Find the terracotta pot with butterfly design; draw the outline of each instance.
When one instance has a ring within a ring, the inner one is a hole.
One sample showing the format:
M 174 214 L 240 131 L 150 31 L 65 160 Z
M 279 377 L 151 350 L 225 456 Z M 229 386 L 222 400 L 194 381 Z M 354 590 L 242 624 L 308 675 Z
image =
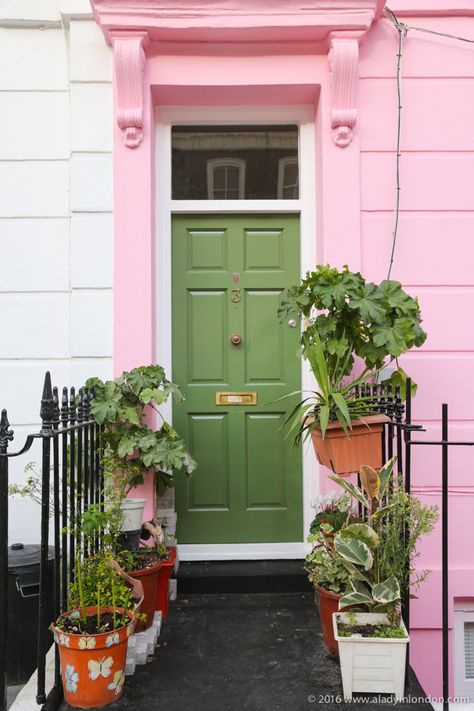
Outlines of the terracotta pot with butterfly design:
M 59 649 L 63 687 L 65 700 L 70 707 L 87 709 L 105 706 L 119 699 L 124 694 L 125 666 L 128 638 L 134 631 L 136 620 L 133 612 L 117 609 L 116 613 L 120 616 L 123 625 L 100 634 L 77 634 L 65 632 L 60 622 L 66 618 L 73 619 L 80 616 L 79 610 L 72 610 L 61 615 L 53 628 L 54 636 Z M 98 607 L 87 607 L 81 613 L 87 618 L 97 617 Z M 114 607 L 100 607 L 100 616 L 109 613 L 113 614 Z M 123 615 L 126 619 L 124 625 Z

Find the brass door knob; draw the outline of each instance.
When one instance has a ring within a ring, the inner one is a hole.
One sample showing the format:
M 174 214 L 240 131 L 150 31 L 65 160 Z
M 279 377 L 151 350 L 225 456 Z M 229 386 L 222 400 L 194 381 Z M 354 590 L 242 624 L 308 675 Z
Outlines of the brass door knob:
M 230 339 L 232 344 L 234 345 L 238 345 L 242 342 L 242 338 L 240 334 L 232 334 Z

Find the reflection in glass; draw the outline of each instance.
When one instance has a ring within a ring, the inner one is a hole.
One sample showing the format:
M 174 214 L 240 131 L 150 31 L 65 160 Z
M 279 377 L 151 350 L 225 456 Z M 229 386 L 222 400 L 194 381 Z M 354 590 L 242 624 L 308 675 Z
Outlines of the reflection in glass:
M 298 127 L 294 125 L 272 125 L 268 126 L 175 126 L 172 130 L 172 198 L 176 200 L 297 199 L 299 195 Z

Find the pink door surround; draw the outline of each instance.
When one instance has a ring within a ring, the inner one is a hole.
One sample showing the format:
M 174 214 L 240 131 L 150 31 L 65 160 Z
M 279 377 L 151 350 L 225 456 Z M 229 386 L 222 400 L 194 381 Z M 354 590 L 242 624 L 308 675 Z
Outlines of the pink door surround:
M 161 105 L 311 104 L 315 107 L 317 236 L 317 260 L 339 266 L 346 264 L 377 281 L 385 277 L 385 254 L 390 240 L 394 154 L 392 99 L 395 87 L 393 70 L 397 45 L 396 30 L 386 21 L 380 21 L 384 3 L 373 0 L 309 0 L 304 10 L 292 0 L 256 0 L 249 12 L 245 0 L 200 2 L 183 0 L 179 5 L 148 0 L 91 0 L 96 19 L 114 53 L 115 110 L 114 173 L 115 264 L 114 283 L 114 372 L 155 361 L 157 330 L 155 311 L 155 243 L 162 236 L 155 231 L 155 182 L 160 180 L 159 156 L 155 156 L 155 109 Z M 472 222 L 466 213 L 472 199 L 456 181 L 456 176 L 471 169 L 460 152 L 454 161 L 448 154 L 442 160 L 451 179 L 445 187 L 435 170 L 442 164 L 428 151 L 453 149 L 450 129 L 436 130 L 438 117 L 451 114 L 449 102 L 444 107 L 436 93 L 436 109 L 423 119 L 412 114 L 404 129 L 410 152 L 405 159 L 405 204 L 395 277 L 417 286 L 431 339 L 423 353 L 408 356 L 405 363 L 421 386 L 415 416 L 426 419 L 448 373 L 463 383 L 472 371 L 469 350 L 463 341 L 455 350 L 462 352 L 455 368 L 446 367 L 438 333 L 442 324 L 437 314 L 434 286 L 444 284 L 455 299 L 457 281 L 442 281 L 452 261 L 451 254 L 439 258 L 431 246 L 436 230 L 446 230 L 455 245 L 472 233 Z M 426 691 L 439 696 L 440 636 L 438 535 L 423 547 L 421 566 L 435 569 L 412 608 L 413 633 L 412 660 Z M 433 82 L 414 86 L 421 77 L 445 77 L 443 91 L 451 77 L 463 77 L 466 56 L 455 48 L 450 66 L 447 48 L 425 41 L 417 51 L 410 35 L 407 47 L 409 77 L 405 94 L 414 102 L 426 92 L 424 103 L 429 109 Z M 443 17 L 443 30 L 450 18 L 473 16 L 471 0 L 393 0 L 393 9 L 400 17 L 417 18 L 412 24 L 434 23 L 437 17 Z M 474 573 L 472 554 L 457 531 L 452 553 L 451 600 L 473 595 Z M 453 500 L 452 522 L 470 520 L 470 496 Z M 432 466 L 420 458 L 414 487 L 429 479 Z M 416 259 L 404 259 L 402 254 L 413 254 L 415 239 L 425 240 L 426 250 L 415 246 Z M 155 510 L 150 482 L 145 488 L 149 498 L 146 516 Z M 440 223 L 435 210 L 458 211 L 456 218 L 443 213 Z M 438 501 L 436 494 L 419 491 L 430 504 Z M 459 97 L 466 90 L 453 82 L 451 90 Z M 463 410 L 458 419 L 467 428 L 469 416 Z M 416 156 L 421 140 L 427 155 Z M 464 221 L 458 230 L 450 220 Z M 457 130 L 458 144 L 464 134 Z

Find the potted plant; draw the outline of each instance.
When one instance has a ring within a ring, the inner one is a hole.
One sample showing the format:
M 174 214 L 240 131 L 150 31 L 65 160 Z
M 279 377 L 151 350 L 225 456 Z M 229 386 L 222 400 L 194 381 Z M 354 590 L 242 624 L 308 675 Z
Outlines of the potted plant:
M 168 612 L 169 586 L 169 581 L 176 563 L 177 555 L 177 550 L 176 545 L 173 546 L 160 544 L 157 548 L 157 550 L 162 562 L 158 577 L 158 585 L 157 592 L 156 609 L 162 612 L 163 619 L 166 620 Z
M 323 644 L 328 652 L 333 655 L 338 655 L 338 647 L 334 637 L 332 619 L 332 614 L 338 610 L 338 603 L 348 584 L 349 574 L 345 566 L 334 552 L 334 536 L 348 519 L 353 520 L 351 499 L 348 495 L 330 496 L 321 496 L 316 504 L 317 513 L 310 527 L 308 542 L 312 544 L 312 549 L 305 559 L 305 569 L 308 574 L 308 579 L 314 585 L 316 602 L 318 607 Z
M 140 617 L 139 609 L 143 600 L 143 587 L 140 581 L 132 579 L 122 569 L 114 557 L 114 550 L 116 546 L 118 513 L 116 505 L 106 509 L 102 504 L 91 504 L 82 514 L 79 520 L 71 523 L 69 530 L 75 537 L 78 543 L 74 569 L 74 580 L 69 587 L 68 611 L 62 614 L 51 626 L 58 647 L 65 700 L 73 708 L 91 708 L 105 706 L 123 695 L 125 664 L 128 637 L 133 633 L 136 622 Z
M 102 424 L 101 443 L 103 451 L 102 462 L 106 478 L 109 483 L 108 498 L 119 502 L 123 512 L 122 531 L 128 535 L 128 548 L 137 549 L 141 526 L 144 500 L 129 498 L 129 494 L 136 486 L 143 484 L 145 474 L 150 470 L 154 472 L 157 491 L 161 494 L 166 487 L 173 486 L 173 470 L 183 470 L 189 476 L 197 465 L 187 450 L 185 442 L 164 419 L 159 409 L 172 395 L 177 403 L 183 400 L 179 387 L 166 378 L 164 370 L 158 364 L 136 368 L 111 381 L 104 382 L 97 378 L 88 379 L 86 386 L 94 391 L 91 407 L 91 411 L 97 423 Z M 155 431 L 147 422 L 147 412 L 150 408 L 161 420 L 161 426 Z M 132 512 L 136 513 L 132 521 Z
M 124 694 L 125 665 L 128 637 L 133 633 L 139 608 L 143 598 L 143 588 L 140 582 L 129 577 L 113 558 L 112 548 L 115 511 L 104 511 L 100 505 L 92 505 L 83 515 L 75 533 L 83 544 L 78 550 L 75 562 L 75 580 L 69 588 L 69 610 L 61 615 L 52 626 L 54 637 L 59 649 L 63 687 L 66 703 L 75 708 L 91 708 L 104 706 L 120 698 Z M 91 556 L 89 552 L 99 533 L 103 536 L 102 548 Z
M 155 609 L 162 612 L 162 616 L 164 620 L 167 618 L 168 610 L 169 588 L 169 580 L 176 563 L 177 556 L 176 539 L 170 535 L 166 535 L 164 531 L 165 527 L 159 520 L 155 519 L 152 521 L 148 522 L 143 525 L 142 529 L 141 540 L 148 542 L 153 539 L 154 548 L 151 548 L 155 553 L 161 562 L 158 574 Z
M 420 347 L 426 339 L 426 334 L 421 327 L 421 316 L 417 299 L 408 295 L 397 281 L 385 280 L 378 285 L 366 282 L 360 273 L 351 272 L 346 265 L 341 272 L 327 265 L 318 265 L 316 271 L 308 273 L 300 285 L 288 288 L 283 294 L 278 313 L 280 321 L 288 319 L 295 326 L 299 317 L 304 316 L 304 327 L 301 338 L 301 353 L 308 361 L 317 381 L 319 392 L 311 394 L 295 407 L 289 418 L 295 445 L 311 435 L 319 461 L 339 474 L 354 473 L 364 463 L 378 468 L 382 465 L 381 439 L 380 435 L 385 417 L 378 412 L 376 403 L 372 397 L 359 395 L 358 386 L 375 381 L 380 372 L 414 346 Z M 403 392 L 407 376 L 398 365 L 390 380 L 393 385 L 400 385 Z M 362 371 L 356 379 L 350 380 L 356 358 L 363 364 Z
M 144 547 L 136 551 L 123 551 L 119 558 L 122 566 L 130 577 L 141 582 L 143 589 L 144 598 L 141 607 L 141 619 L 137 620 L 136 631 L 138 632 L 147 629 L 152 625 L 155 611 L 157 609 L 156 602 L 158 591 L 158 577 L 162 563 L 159 554 L 152 547 Z
M 394 463 L 393 458 L 378 471 L 368 466 L 361 467 L 360 474 L 361 488 L 335 475 L 329 475 L 364 508 L 364 522 L 350 523 L 342 527 L 334 538 L 334 551 L 348 571 L 350 590 L 339 600 L 339 609 L 343 610 L 350 606 L 356 606 L 363 611 L 338 612 L 333 614 L 334 638 L 338 642 L 344 698 L 351 699 L 353 692 L 371 692 L 392 693 L 399 699 L 403 698 L 406 649 L 409 637 L 400 614 L 401 598 L 410 589 L 410 576 L 417 553 L 416 546 L 421 536 L 432 531 L 438 515 L 436 507 L 425 507 L 403 489 L 401 480 L 389 483 Z M 427 576 L 425 570 L 413 582 L 417 585 Z M 371 662 L 377 656 L 377 666 Z

